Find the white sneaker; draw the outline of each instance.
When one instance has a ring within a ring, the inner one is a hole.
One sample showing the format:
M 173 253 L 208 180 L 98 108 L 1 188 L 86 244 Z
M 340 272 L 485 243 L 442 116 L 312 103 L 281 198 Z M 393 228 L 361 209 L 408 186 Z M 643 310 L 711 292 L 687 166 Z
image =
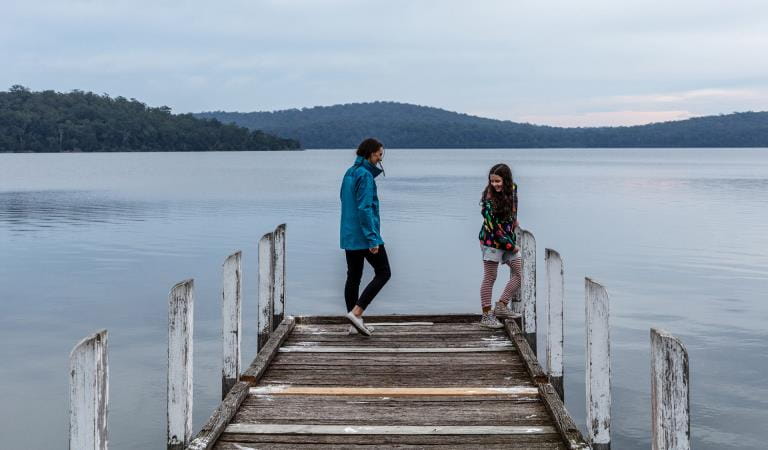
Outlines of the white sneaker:
M 483 314 L 481 319 L 479 323 L 480 326 L 488 328 L 495 329 L 503 328 L 504 326 L 496 317 L 492 311 L 490 311 L 486 314 Z
M 358 332 L 356 328 L 354 326 L 350 325 L 349 326 L 348 331 L 348 335 L 353 335 L 358 334 Z M 369 325 L 365 325 L 368 330 L 372 332 L 374 331 L 374 327 Z
M 365 325 L 362 319 L 356 316 L 351 312 L 349 312 L 345 316 L 349 321 L 353 327 L 357 330 L 359 334 L 366 336 L 371 336 L 371 330 L 367 327 Z

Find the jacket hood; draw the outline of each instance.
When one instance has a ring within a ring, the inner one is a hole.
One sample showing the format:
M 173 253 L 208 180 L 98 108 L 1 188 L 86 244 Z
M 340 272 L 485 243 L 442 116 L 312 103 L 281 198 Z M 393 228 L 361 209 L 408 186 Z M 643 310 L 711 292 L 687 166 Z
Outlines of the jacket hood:
M 378 176 L 382 171 L 381 169 L 371 164 L 368 160 L 361 156 L 357 156 L 353 166 L 361 166 L 368 170 L 372 174 L 374 178 Z

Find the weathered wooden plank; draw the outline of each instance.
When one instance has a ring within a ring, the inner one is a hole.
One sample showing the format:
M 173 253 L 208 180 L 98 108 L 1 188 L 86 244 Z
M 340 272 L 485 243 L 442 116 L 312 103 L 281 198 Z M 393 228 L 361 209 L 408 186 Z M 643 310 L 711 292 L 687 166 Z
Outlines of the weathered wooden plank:
M 260 350 L 248 369 L 240 376 L 240 379 L 248 382 L 255 383 L 259 380 L 266 370 L 269 364 L 276 355 L 278 350 L 286 338 L 291 332 L 295 324 L 294 318 L 290 316 L 286 316 L 280 325 L 273 333 L 262 349 Z
M 327 346 L 309 345 L 307 346 L 299 346 L 281 347 L 278 351 L 282 353 L 293 352 L 316 353 L 456 353 L 479 352 L 510 352 L 512 347 L 509 345 L 498 345 L 479 347 L 399 347 L 381 347 Z
M 107 330 L 101 330 L 79 342 L 70 353 L 69 360 L 70 371 L 69 376 L 70 400 L 69 449 L 104 450 L 108 448 L 108 433 L 107 426 L 109 387 L 109 375 L 107 345 Z
M 420 337 L 425 339 L 454 337 L 454 339 L 462 339 L 475 337 L 479 339 L 483 338 L 504 336 L 504 333 L 498 330 L 487 332 L 480 329 L 464 330 L 419 331 L 405 331 L 401 328 L 385 329 L 385 327 L 375 328 L 375 333 L 370 337 L 362 337 L 354 333 L 350 334 L 349 329 L 330 331 L 308 331 L 300 329 L 296 329 L 292 335 L 292 339 L 302 339 L 311 340 L 324 338 L 317 338 L 317 336 L 327 336 L 338 339 L 356 339 L 361 338 L 365 340 L 373 340 L 383 337 L 396 337 L 401 336 L 408 340 L 409 336 L 411 339 Z
M 356 448 L 355 445 L 365 446 L 365 448 L 387 447 L 408 448 L 476 448 L 500 448 L 520 450 L 563 449 L 559 434 L 509 435 L 389 435 L 380 436 L 347 434 L 335 435 L 245 434 L 225 433 L 215 448 L 235 449 L 240 450 L 251 448 L 250 444 L 258 444 L 258 448 L 305 448 L 309 447 L 318 448 Z M 235 447 L 226 447 L 229 443 Z
M 201 430 L 190 443 L 186 450 L 207 450 L 212 448 L 216 440 L 235 415 L 243 400 L 247 397 L 250 384 L 246 382 L 237 382 L 230 390 L 222 402 L 216 409 L 213 414 L 203 426 Z
M 193 338 L 194 281 L 190 279 L 174 285 L 169 295 L 168 351 L 167 410 L 167 448 L 172 450 L 183 449 L 187 444 L 192 434 L 193 382 Z
M 317 366 L 340 366 L 357 365 L 368 366 L 391 365 L 460 367 L 467 366 L 491 366 L 502 365 L 512 368 L 523 367 L 523 362 L 515 352 L 503 353 L 492 353 L 422 354 L 415 353 L 399 354 L 366 354 L 364 358 L 357 354 L 333 353 L 316 354 L 300 353 L 279 353 L 272 362 L 273 367 L 281 366 L 286 367 L 309 365 Z
M 497 347 L 512 348 L 512 343 L 505 339 L 478 339 L 465 341 L 452 339 L 431 340 L 423 339 L 394 339 L 380 338 L 375 340 L 357 336 L 348 339 L 334 340 L 298 340 L 291 338 L 287 339 L 285 343 L 285 347 L 345 347 L 378 348 L 386 347 L 393 348 L 411 348 L 415 347 L 422 348 L 451 348 L 474 347 Z
M 550 434 L 557 431 L 551 426 L 358 426 L 353 424 L 343 425 L 317 425 L 295 424 L 249 424 L 233 423 L 226 427 L 226 433 L 251 434 L 341 434 L 374 435 L 483 435 L 493 434 L 497 435 L 536 434 Z
M 359 375 L 356 377 L 347 375 L 334 379 L 315 376 L 303 375 L 283 377 L 273 376 L 266 373 L 260 383 L 264 385 L 288 385 L 292 384 L 319 387 L 336 387 L 348 385 L 355 385 L 361 387 L 378 387 L 384 385 L 404 387 L 430 387 L 434 386 L 451 387 L 463 387 L 468 386 L 479 387 L 494 387 L 506 382 L 510 385 L 523 385 L 534 386 L 527 375 L 510 373 L 502 380 L 500 376 L 472 376 L 464 374 L 448 377 L 431 374 L 420 378 L 381 375 L 369 376 L 361 379 Z
M 541 398 L 556 427 L 560 432 L 566 444 L 566 448 L 570 450 L 587 450 L 591 447 L 584 438 L 573 420 L 568 413 L 556 389 L 549 382 L 539 385 Z
M 547 289 L 548 319 L 547 348 L 547 366 L 549 373 L 550 381 L 560 397 L 564 402 L 564 386 L 563 382 L 564 362 L 563 352 L 564 338 L 564 276 L 562 259 L 557 251 L 547 248 L 545 254 Z
M 651 329 L 651 368 L 652 450 L 687 450 L 691 449 L 690 420 L 689 381 L 689 367 L 687 351 L 680 340 L 666 331 L 659 329 Z
M 241 252 L 237 251 L 226 259 L 223 266 L 222 303 L 222 316 L 223 320 L 222 333 L 222 352 L 223 356 L 222 367 L 222 398 L 225 398 L 232 386 L 238 381 L 241 370 L 241 301 L 242 297 Z
M 521 279 L 521 286 L 516 297 L 516 301 L 511 303 L 511 309 L 513 313 L 520 314 L 522 318 L 522 323 L 521 327 L 525 337 L 534 353 L 536 355 L 536 332 L 537 328 L 536 299 L 536 243 L 534 235 L 529 230 L 518 229 L 518 240 L 522 258 Z
M 548 381 L 548 377 L 539 364 L 536 356 L 528 344 L 524 334 L 520 329 L 516 322 L 507 320 L 505 323 L 505 328 L 517 351 L 524 363 L 532 379 L 537 383 L 544 383 Z
M 398 396 L 476 396 L 505 394 L 525 396 L 538 395 L 538 389 L 525 386 L 503 387 L 505 386 L 480 388 L 474 387 L 451 388 L 439 387 L 424 387 L 416 388 L 394 387 L 377 387 L 373 388 L 359 387 L 325 387 L 303 386 L 259 386 L 250 388 L 249 394 L 254 395 L 266 394 L 271 395 L 326 395 L 385 396 L 393 397 Z
M 269 339 L 269 336 L 273 328 L 274 312 L 275 286 L 275 250 L 274 233 L 267 233 L 260 239 L 258 247 L 259 255 L 259 275 L 258 279 L 259 293 L 258 302 L 257 351 L 261 351 Z
M 360 343 L 391 342 L 417 342 L 421 341 L 432 342 L 437 342 L 452 341 L 461 343 L 469 341 L 491 342 L 508 341 L 507 336 L 500 330 L 495 333 L 488 333 L 478 332 L 470 333 L 466 332 L 461 334 L 457 333 L 407 334 L 394 333 L 390 334 L 375 334 L 369 337 L 356 334 L 303 334 L 292 333 L 289 340 L 294 341 L 335 342 L 356 342 Z
M 387 323 L 372 323 L 366 320 L 366 324 L 372 325 L 378 328 L 375 332 L 376 336 L 380 333 L 435 333 L 439 334 L 444 333 L 484 333 L 493 334 L 499 331 L 482 327 L 477 323 L 434 323 L 428 326 L 420 326 L 407 325 L 403 322 Z M 318 333 L 348 333 L 349 327 L 349 322 L 345 323 L 327 324 L 296 324 L 295 333 L 307 334 Z
M 284 223 L 276 227 L 274 234 L 274 246 L 275 250 L 274 255 L 274 280 L 275 285 L 274 294 L 275 299 L 273 315 L 273 329 L 277 327 L 282 321 L 284 317 L 286 294 L 286 279 L 285 275 L 286 265 L 286 224 Z
M 479 322 L 481 317 L 480 314 L 454 314 L 432 315 L 402 315 L 395 314 L 391 315 L 365 315 L 366 324 L 378 323 L 409 322 L 431 322 L 435 324 L 442 323 L 460 323 L 467 324 Z M 343 324 L 348 325 L 348 320 L 342 316 L 295 316 L 297 324 L 305 325 L 318 324 Z
M 609 319 L 609 297 L 604 287 L 589 278 L 585 278 L 586 340 L 586 388 L 587 410 L 587 427 L 590 439 L 595 450 L 610 450 L 610 411 L 611 405 L 610 382 L 610 342 Z

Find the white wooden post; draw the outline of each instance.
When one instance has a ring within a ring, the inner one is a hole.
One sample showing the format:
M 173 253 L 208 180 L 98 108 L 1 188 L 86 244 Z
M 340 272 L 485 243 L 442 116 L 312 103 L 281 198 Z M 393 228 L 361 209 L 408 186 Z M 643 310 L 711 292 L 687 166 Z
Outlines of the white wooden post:
M 69 448 L 73 450 L 102 450 L 108 448 L 107 418 L 108 414 L 109 378 L 107 346 L 107 330 L 102 330 L 79 342 L 72 350 L 69 358 L 70 372 L 70 409 Z
M 174 286 L 169 295 L 168 352 L 167 409 L 167 449 L 172 450 L 181 450 L 187 445 L 192 436 L 193 376 L 193 320 L 194 298 L 194 283 L 191 279 L 182 282 Z
M 690 439 L 689 368 L 687 351 L 678 338 L 663 330 L 651 328 L 651 376 L 652 430 L 652 450 L 690 450 L 691 446 Z
M 275 303 L 273 325 L 273 330 L 277 328 L 283 319 L 285 311 L 286 289 L 285 268 L 286 270 L 286 224 L 281 224 L 276 228 L 274 233 L 275 261 L 274 271 L 275 285 Z
M 562 259 L 557 251 L 546 248 L 545 253 L 546 274 L 547 282 L 548 322 L 547 345 L 547 365 L 549 373 L 550 381 L 563 402 L 565 401 L 563 376 L 564 370 L 564 354 L 563 350 L 564 340 L 564 280 Z
M 275 287 L 274 281 L 275 263 L 275 246 L 274 233 L 267 233 L 259 240 L 259 279 L 258 284 L 259 288 L 258 309 L 258 324 L 257 351 L 261 350 L 268 340 L 272 329 L 274 305 Z
M 537 329 L 536 318 L 536 244 L 534 235 L 530 231 L 518 229 L 518 245 L 522 254 L 521 287 L 514 302 L 512 302 L 512 312 L 522 315 L 522 330 L 525 337 L 535 354 L 537 353 L 536 331 Z
M 604 287 L 588 278 L 585 278 L 586 339 L 586 381 L 587 425 L 589 436 L 594 450 L 610 450 L 610 413 L 611 403 L 610 380 L 610 344 L 609 321 L 609 297 Z
M 223 326 L 222 330 L 223 340 L 222 387 L 222 400 L 232 387 L 239 379 L 241 360 L 241 304 L 242 294 L 241 261 L 242 252 L 238 251 L 227 258 L 223 265 L 222 308 Z

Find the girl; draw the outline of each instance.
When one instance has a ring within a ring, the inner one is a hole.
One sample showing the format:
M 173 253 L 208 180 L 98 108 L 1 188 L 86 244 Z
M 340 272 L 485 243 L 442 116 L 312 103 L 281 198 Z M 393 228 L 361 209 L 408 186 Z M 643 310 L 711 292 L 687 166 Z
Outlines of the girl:
M 372 327 L 365 325 L 362 318 L 362 314 L 369 304 L 391 277 L 387 255 L 380 232 L 379 203 L 375 179 L 384 170 L 375 166 L 383 160 L 383 144 L 375 139 L 369 137 L 359 145 L 355 162 L 345 173 L 342 183 L 340 196 L 342 205 L 340 235 L 341 248 L 345 250 L 347 266 L 347 277 L 345 287 L 345 300 L 348 313 L 346 317 L 357 332 L 366 336 L 371 336 Z M 359 291 L 364 265 L 364 261 L 368 261 L 375 271 L 375 276 L 359 296 Z
M 513 182 L 511 169 L 506 164 L 496 164 L 489 170 L 488 183 L 483 192 L 480 204 L 484 220 L 479 236 L 482 254 L 484 273 L 480 291 L 482 314 L 480 325 L 489 328 L 502 328 L 503 324 L 497 318 L 510 317 L 508 305 L 511 298 L 515 295 L 521 284 L 521 255 L 516 243 L 515 229 L 518 225 L 517 218 L 517 185 Z M 511 276 L 493 310 L 491 308 L 491 301 L 493 285 L 496 280 L 499 262 L 510 266 Z

